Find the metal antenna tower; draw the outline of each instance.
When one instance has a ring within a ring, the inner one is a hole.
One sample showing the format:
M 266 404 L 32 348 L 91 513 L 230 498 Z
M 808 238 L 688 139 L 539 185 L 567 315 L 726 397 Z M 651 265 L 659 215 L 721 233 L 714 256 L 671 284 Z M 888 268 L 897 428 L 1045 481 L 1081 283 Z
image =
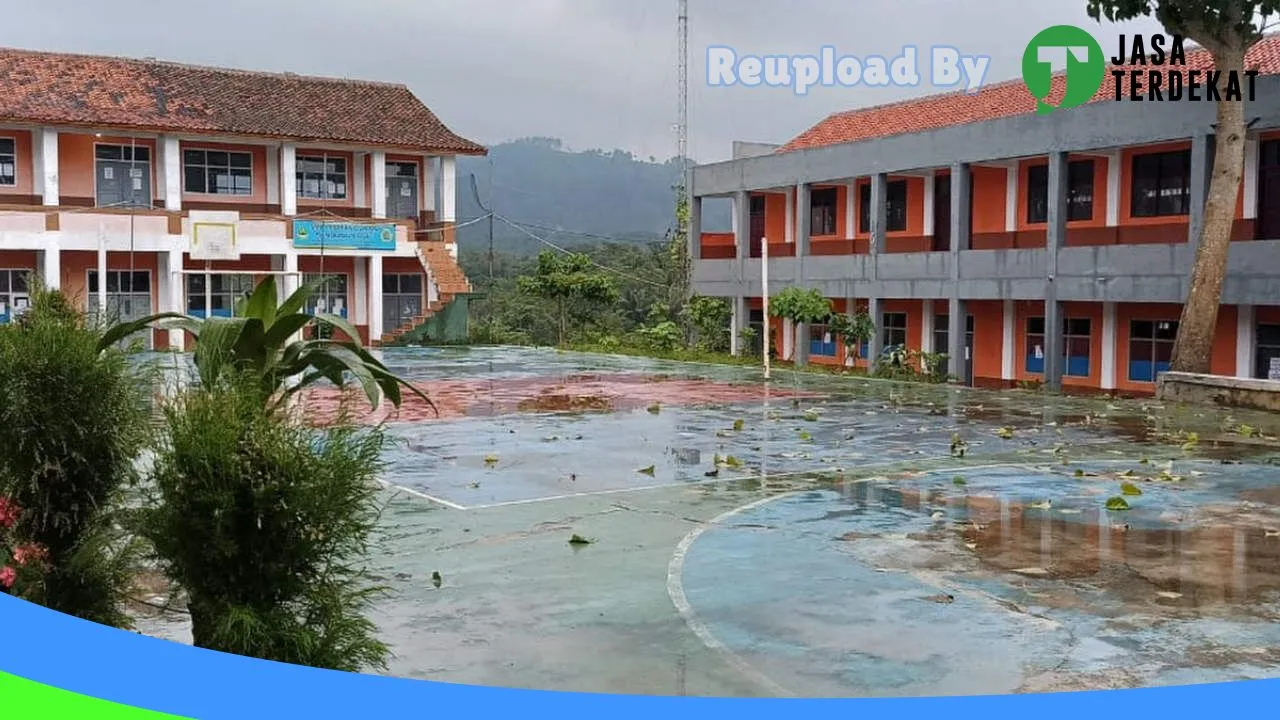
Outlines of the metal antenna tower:
M 688 113 L 689 95 L 688 6 L 688 0 L 678 0 L 678 85 L 679 99 L 678 122 L 678 159 L 680 168 L 682 188 L 688 185 Z

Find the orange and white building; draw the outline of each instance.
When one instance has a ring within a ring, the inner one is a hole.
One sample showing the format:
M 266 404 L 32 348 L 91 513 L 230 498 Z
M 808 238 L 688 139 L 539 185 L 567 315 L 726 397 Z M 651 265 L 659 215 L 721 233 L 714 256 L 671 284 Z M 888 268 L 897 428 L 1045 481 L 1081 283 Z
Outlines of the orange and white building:
M 1115 100 L 1111 75 L 1092 103 L 1037 116 L 1036 101 L 1020 81 L 988 86 L 973 94 L 951 93 L 832 115 L 782 146 L 738 145 L 732 161 L 695 167 L 691 177 L 695 292 L 733 302 L 735 350 L 743 328 L 762 325 L 762 253 L 767 242 L 770 296 L 788 285 L 820 290 L 839 312 L 867 309 L 879 329 L 860 355 L 875 358 L 887 345 L 948 354 L 951 374 L 974 385 L 1007 386 L 1029 381 L 1059 387 L 1137 394 L 1154 392 L 1157 376 L 1167 370 L 1194 259 L 1214 155 L 1214 102 L 1136 102 Z M 1270 35 L 1251 51 L 1247 64 L 1260 70 L 1255 101 L 1247 103 L 1246 163 L 1213 359 L 1214 373 L 1247 378 L 1280 376 L 1280 37 Z M 822 327 L 798 328 L 774 320 L 772 343 L 784 359 L 837 364 L 845 349 Z M 702 204 L 712 198 L 731 199 L 734 207 L 732 232 L 701 232 Z M 1188 66 L 1210 67 L 1207 53 L 1191 51 Z M 1062 94 L 1066 79 L 1058 76 L 1056 92 Z
M 267 274 L 274 274 L 286 294 L 305 278 L 322 277 L 329 281 L 315 309 L 345 316 L 368 342 L 387 341 L 461 305 L 465 336 L 465 299 L 471 288 L 456 262 L 456 157 L 485 154 L 485 148 L 452 132 L 404 85 L 201 67 L 157 61 L 0 49 L 0 323 L 9 320 L 28 303 L 32 276 L 66 293 L 88 311 L 103 309 L 113 318 L 126 319 L 169 310 L 200 316 L 231 314 L 237 299 Z M 151 341 L 157 349 L 181 346 L 182 334 L 157 331 Z

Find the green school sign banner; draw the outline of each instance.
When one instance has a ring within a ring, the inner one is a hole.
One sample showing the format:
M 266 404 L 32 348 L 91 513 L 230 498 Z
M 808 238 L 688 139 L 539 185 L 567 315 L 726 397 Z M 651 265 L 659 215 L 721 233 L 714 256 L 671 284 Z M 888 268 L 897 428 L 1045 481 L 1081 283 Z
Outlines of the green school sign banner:
M 396 247 L 396 226 L 392 224 L 369 225 L 352 223 L 319 222 L 311 220 L 293 220 L 293 244 L 296 249 L 341 249 L 387 251 L 393 251 Z

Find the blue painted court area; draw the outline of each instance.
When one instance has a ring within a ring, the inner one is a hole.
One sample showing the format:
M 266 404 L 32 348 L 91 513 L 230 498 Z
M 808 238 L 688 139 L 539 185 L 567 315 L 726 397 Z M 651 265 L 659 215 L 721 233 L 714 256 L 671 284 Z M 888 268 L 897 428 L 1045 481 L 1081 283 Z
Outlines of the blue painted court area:
M 681 581 L 693 614 L 730 651 L 793 693 L 807 696 L 979 694 L 1172 684 L 1280 676 L 1280 510 L 1264 495 L 1280 482 L 1280 467 L 1187 461 L 1167 466 L 1128 460 L 1053 467 L 1001 466 L 880 479 L 787 496 L 733 516 L 699 536 L 685 556 Z M 1106 500 L 1121 495 L 1124 482 L 1142 489 L 1127 512 L 1107 511 Z

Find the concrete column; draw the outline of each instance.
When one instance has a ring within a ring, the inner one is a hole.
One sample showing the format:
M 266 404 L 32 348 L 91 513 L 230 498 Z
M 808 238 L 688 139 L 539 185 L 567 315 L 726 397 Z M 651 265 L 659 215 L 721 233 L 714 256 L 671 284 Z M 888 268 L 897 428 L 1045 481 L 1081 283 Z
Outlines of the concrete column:
M 796 334 L 794 324 L 791 320 L 787 319 L 783 321 L 783 337 L 782 360 L 793 360 L 795 356 L 795 340 Z
M 441 157 L 439 177 L 441 198 L 438 210 L 438 221 L 446 223 L 456 223 L 457 215 L 456 157 L 452 156 Z
M 744 190 L 735 193 L 733 197 L 732 208 L 734 227 L 736 258 L 738 260 L 739 282 L 747 279 L 742 277 L 744 261 L 749 258 L 752 238 L 749 237 L 750 227 L 750 194 Z
M 1058 254 L 1066 241 L 1068 209 L 1067 205 L 1068 157 L 1066 152 L 1055 152 L 1049 156 L 1048 179 L 1048 212 L 1047 269 L 1048 279 L 1045 304 L 1045 365 L 1044 382 L 1047 388 L 1055 392 L 1061 390 L 1064 366 L 1063 327 L 1061 305 L 1057 298 L 1056 281 Z
M 357 326 L 367 326 L 369 322 L 368 306 L 369 302 L 369 267 L 368 259 L 363 257 L 354 257 L 353 262 L 353 285 L 352 289 L 353 301 L 351 316 L 351 323 Z
M 1248 220 L 1255 220 L 1257 216 L 1259 183 L 1258 173 L 1260 156 L 1260 145 L 1257 136 L 1252 136 L 1247 139 L 1245 147 L 1245 162 L 1242 194 L 1243 206 L 1243 219 Z
M 703 198 L 699 197 L 690 197 L 689 202 L 689 214 L 687 244 L 688 257 L 692 260 L 700 259 L 701 246 Z
M 785 195 L 784 242 L 792 245 L 795 241 L 795 236 L 796 220 L 795 195 L 792 190 L 788 190 Z
M 871 184 L 871 205 L 869 218 L 870 222 L 870 251 L 873 256 L 884 252 L 886 245 L 887 219 L 887 175 L 882 172 L 873 176 Z
M 884 348 L 884 340 L 883 335 L 884 331 L 882 301 L 878 298 L 870 298 L 868 302 L 868 312 L 876 328 L 868 344 L 868 358 L 869 368 L 873 370 Z
M 962 384 L 967 383 L 969 359 L 966 354 L 967 342 L 967 302 L 956 294 L 949 300 L 948 356 L 949 374 L 957 378 Z
M 1020 210 L 1019 197 L 1020 166 L 1016 162 L 1006 169 L 1006 205 L 1005 232 L 1009 233 L 1016 232 L 1018 227 L 1018 218 Z
M 799 368 L 809 364 L 810 352 L 811 325 L 805 323 L 798 323 L 795 327 L 795 341 L 794 362 Z
M 922 304 L 921 353 L 948 352 L 945 348 L 937 349 L 933 347 L 933 336 L 935 328 L 936 313 L 935 312 L 935 302 L 931 299 L 923 299 Z
M 383 296 L 382 292 L 383 272 L 383 258 L 379 255 L 374 255 L 368 259 L 369 268 L 368 277 L 369 316 L 368 322 L 370 341 L 376 342 L 381 340 L 383 333 Z
M 1116 303 L 1109 302 L 1103 304 L 1102 351 L 1101 384 L 1103 390 L 1115 390 L 1117 386 L 1117 349 L 1118 307 Z
M 266 201 L 268 205 L 277 206 L 281 204 L 281 180 L 282 174 L 280 168 L 280 152 L 274 148 L 268 147 L 266 151 Z
M 377 219 L 385 219 L 387 215 L 386 196 L 386 153 L 382 151 L 374 151 L 371 155 L 370 173 L 371 177 L 371 198 L 372 218 Z
M 1002 364 L 1001 379 L 1005 382 L 1012 382 L 1016 380 L 1017 359 L 1019 354 L 1018 349 L 1018 340 L 1016 332 L 1016 303 L 1012 300 L 1004 300 L 1002 310 Z
M 1189 242 L 1192 247 L 1197 247 L 1204 222 L 1204 215 L 1214 159 L 1214 136 L 1201 132 L 1192 137 L 1191 160 L 1189 231 Z
M 59 240 L 52 239 L 45 242 L 45 248 L 40 252 L 42 280 L 47 290 L 57 290 L 61 288 L 61 253 Z
M 366 187 L 367 183 L 366 162 L 369 153 L 358 152 L 353 154 L 353 196 L 354 206 L 358 208 L 372 207 L 367 196 Z
M 171 136 L 163 136 L 159 143 L 161 166 L 162 181 L 158 184 L 164 194 L 165 209 L 170 212 L 179 212 L 182 208 L 183 176 L 181 150 L 178 138 Z
M 437 208 L 438 178 L 437 158 L 430 155 L 424 155 L 421 162 L 422 176 L 422 186 L 421 201 L 422 209 L 427 212 L 435 212 Z
M 169 279 L 167 288 L 168 292 L 167 297 L 162 297 L 161 301 L 166 306 L 161 310 L 186 314 L 186 275 L 182 273 L 184 266 L 184 253 L 180 250 L 171 250 L 164 253 L 166 269 Z M 168 347 L 172 350 L 185 350 L 185 331 L 172 329 L 168 331 Z
M 58 206 L 60 202 L 59 157 L 59 137 L 57 129 L 42 128 L 32 133 L 33 163 L 35 192 L 41 195 L 43 206 Z
M 297 202 L 298 204 L 296 173 L 296 146 L 286 143 L 281 146 L 280 152 L 279 171 L 281 213 L 286 216 L 293 216 L 297 214 Z
M 1253 379 L 1256 371 L 1256 314 L 1254 306 L 1245 306 L 1237 307 L 1237 343 L 1236 376 L 1241 379 Z
M 851 240 L 855 237 L 857 228 L 857 210 L 856 203 L 858 186 L 856 179 L 847 183 L 846 190 L 844 239 Z
M 295 253 L 285 253 L 282 257 L 282 269 L 284 273 L 281 284 L 286 298 L 298 290 L 300 286 L 299 265 L 299 256 Z
M 812 224 L 811 188 L 809 184 L 802 183 L 796 187 L 796 258 L 806 257 L 809 253 Z
M 104 229 L 100 227 L 97 254 L 96 269 L 98 281 L 97 295 L 98 305 L 98 321 L 106 319 L 107 293 L 107 283 L 108 255 Z
M 949 264 L 951 280 L 951 295 L 949 299 L 948 353 L 948 373 L 963 382 L 967 377 L 968 360 L 965 356 L 966 340 L 966 319 L 967 307 L 960 289 L 960 253 L 970 248 L 971 214 L 970 189 L 971 179 L 970 165 L 964 163 L 954 163 L 950 169 L 951 233 Z
M 1115 151 L 1108 154 L 1106 158 L 1108 171 L 1107 176 L 1107 209 L 1106 226 L 1111 227 L 1117 227 L 1120 222 L 1120 211 L 1122 187 L 1122 169 L 1123 156 L 1121 151 Z
M 971 170 L 968 163 L 956 163 L 951 166 L 951 217 L 952 229 L 951 248 L 953 253 L 971 249 L 971 241 Z
M 730 351 L 732 356 L 739 357 L 747 350 L 743 347 L 742 332 L 748 325 L 749 315 L 746 297 L 738 296 L 731 301 L 730 339 Z
M 935 221 L 933 210 L 935 204 L 936 190 L 936 171 L 931 170 L 924 176 L 923 211 L 923 235 L 927 237 L 932 237 L 936 234 Z

